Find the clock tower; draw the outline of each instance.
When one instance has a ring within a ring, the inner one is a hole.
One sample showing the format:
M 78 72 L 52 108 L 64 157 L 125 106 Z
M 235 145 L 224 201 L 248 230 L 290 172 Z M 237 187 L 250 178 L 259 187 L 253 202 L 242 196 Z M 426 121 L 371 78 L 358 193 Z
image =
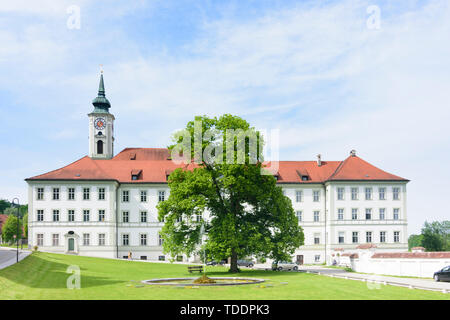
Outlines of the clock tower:
M 103 71 L 101 74 L 98 95 L 93 101 L 94 109 L 88 116 L 89 118 L 89 157 L 95 159 L 111 159 L 114 154 L 114 122 L 115 118 L 113 114 L 109 113 L 110 103 L 105 96 L 104 82 L 103 77 Z

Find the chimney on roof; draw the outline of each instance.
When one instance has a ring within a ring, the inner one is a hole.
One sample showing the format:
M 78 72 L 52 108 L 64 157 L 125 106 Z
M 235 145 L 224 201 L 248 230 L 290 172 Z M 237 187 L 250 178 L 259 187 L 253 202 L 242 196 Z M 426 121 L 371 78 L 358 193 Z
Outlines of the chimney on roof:
M 351 150 L 350 153 L 351 156 L 354 157 L 356 156 L 356 150 Z
M 322 165 L 321 156 L 321 154 L 318 154 L 317 157 L 317 163 L 319 167 Z

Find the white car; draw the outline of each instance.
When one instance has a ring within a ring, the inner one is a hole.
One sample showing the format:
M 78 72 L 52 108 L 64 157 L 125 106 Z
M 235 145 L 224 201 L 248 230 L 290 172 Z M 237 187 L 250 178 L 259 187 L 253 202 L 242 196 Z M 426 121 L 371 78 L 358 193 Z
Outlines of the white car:
M 279 262 L 274 262 L 272 265 L 272 270 L 276 270 L 280 271 L 285 270 L 290 270 L 297 271 L 298 269 L 298 265 L 295 263 L 293 262 L 281 261 Z

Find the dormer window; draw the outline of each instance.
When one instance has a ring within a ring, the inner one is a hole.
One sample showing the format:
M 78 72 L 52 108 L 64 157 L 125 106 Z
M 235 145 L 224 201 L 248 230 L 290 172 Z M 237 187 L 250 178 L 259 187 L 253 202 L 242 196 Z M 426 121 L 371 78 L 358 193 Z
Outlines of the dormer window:
M 136 160 L 136 153 L 130 153 L 130 160 Z
M 303 181 L 308 181 L 309 179 L 308 173 L 306 171 L 304 172 L 305 171 L 299 172 L 301 171 L 297 170 L 296 171 L 302 182 Z
M 131 180 L 139 180 L 141 177 L 142 170 L 132 170 L 131 173 Z

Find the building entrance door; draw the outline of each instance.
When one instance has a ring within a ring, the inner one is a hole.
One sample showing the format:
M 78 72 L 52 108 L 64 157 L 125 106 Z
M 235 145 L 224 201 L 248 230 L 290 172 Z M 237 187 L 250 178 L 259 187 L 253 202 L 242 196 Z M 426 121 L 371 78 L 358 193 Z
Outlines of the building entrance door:
M 68 251 L 74 251 L 74 240 L 73 238 L 69 238 L 68 241 Z
M 296 261 L 298 265 L 303 265 L 303 255 L 297 255 L 297 261 Z

